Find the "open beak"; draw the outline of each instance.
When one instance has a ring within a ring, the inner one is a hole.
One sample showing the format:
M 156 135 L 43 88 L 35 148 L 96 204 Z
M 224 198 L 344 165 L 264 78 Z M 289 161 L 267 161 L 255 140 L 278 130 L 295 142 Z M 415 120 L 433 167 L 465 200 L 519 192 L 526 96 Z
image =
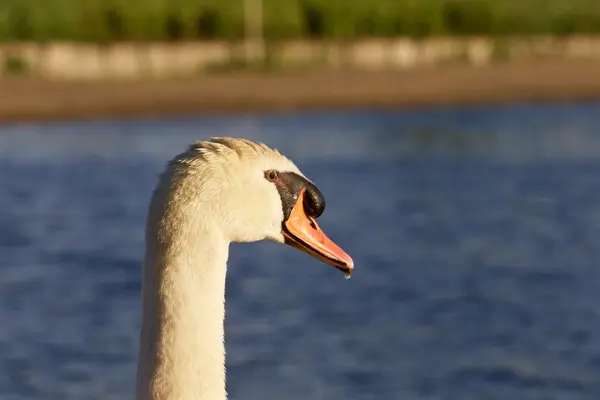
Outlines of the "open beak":
M 307 216 L 304 210 L 304 202 L 305 190 L 302 190 L 292 210 L 288 219 L 283 223 L 282 230 L 285 239 L 285 243 L 305 252 L 329 265 L 333 266 L 345 273 L 346 277 L 350 277 L 353 271 L 354 266 L 352 258 L 325 235 L 325 234 L 319 227 L 314 218 Z

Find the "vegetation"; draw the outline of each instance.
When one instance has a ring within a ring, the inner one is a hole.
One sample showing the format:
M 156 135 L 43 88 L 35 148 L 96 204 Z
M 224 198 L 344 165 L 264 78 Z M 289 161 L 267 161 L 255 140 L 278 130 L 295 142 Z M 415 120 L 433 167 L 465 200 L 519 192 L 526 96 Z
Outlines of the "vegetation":
M 264 7 L 264 34 L 267 39 L 305 38 L 326 39 L 350 39 L 360 37 L 378 37 L 400 36 L 421 37 L 447 35 L 518 35 L 551 34 L 556 35 L 600 33 L 600 1 L 596 0 L 262 0 Z M 0 5 L 0 41 L 27 40 L 47 41 L 54 40 L 67 40 L 103 42 L 125 40 L 189 40 L 238 39 L 243 37 L 243 0 L 1 0 Z
M 3 73 L 7 75 L 23 75 L 29 73 L 29 67 L 26 61 L 19 57 L 9 56 L 4 59 Z

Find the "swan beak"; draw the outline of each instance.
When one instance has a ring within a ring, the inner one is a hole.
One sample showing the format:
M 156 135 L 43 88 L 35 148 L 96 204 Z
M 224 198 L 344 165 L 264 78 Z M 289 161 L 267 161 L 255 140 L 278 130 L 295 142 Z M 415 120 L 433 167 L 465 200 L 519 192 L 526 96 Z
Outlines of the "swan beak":
M 285 243 L 305 252 L 329 265 L 336 267 L 343 272 L 347 277 L 351 276 L 354 266 L 352 258 L 325 235 L 316 222 L 314 218 L 307 216 L 304 207 L 304 189 L 300 195 L 293 208 L 288 219 L 284 222 L 282 232 L 285 239 Z

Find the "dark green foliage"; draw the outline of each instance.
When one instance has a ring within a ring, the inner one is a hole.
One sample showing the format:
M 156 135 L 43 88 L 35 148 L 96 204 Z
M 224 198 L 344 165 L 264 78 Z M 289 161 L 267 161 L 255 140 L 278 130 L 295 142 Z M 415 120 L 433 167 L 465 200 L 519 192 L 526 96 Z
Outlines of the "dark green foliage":
M 488 36 L 550 34 L 557 35 L 600 33 L 600 0 L 263 0 L 263 33 L 267 39 L 277 40 L 295 38 L 330 39 L 350 39 L 362 37 L 380 37 L 403 36 L 418 37 L 437 36 L 484 35 Z M 0 5 L 0 41 L 35 40 L 41 41 L 62 40 L 107 42 L 125 40 L 237 40 L 244 36 L 243 0 L 1 0 Z

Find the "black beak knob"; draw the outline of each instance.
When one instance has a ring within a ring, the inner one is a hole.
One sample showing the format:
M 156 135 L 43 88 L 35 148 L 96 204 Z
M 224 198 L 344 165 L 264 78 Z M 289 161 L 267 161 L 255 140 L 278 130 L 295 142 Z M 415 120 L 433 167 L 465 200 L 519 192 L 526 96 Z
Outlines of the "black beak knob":
M 325 210 L 325 198 L 317 187 L 313 183 L 308 182 L 306 187 L 306 191 L 303 203 L 304 209 L 307 215 L 314 218 L 318 218 Z

